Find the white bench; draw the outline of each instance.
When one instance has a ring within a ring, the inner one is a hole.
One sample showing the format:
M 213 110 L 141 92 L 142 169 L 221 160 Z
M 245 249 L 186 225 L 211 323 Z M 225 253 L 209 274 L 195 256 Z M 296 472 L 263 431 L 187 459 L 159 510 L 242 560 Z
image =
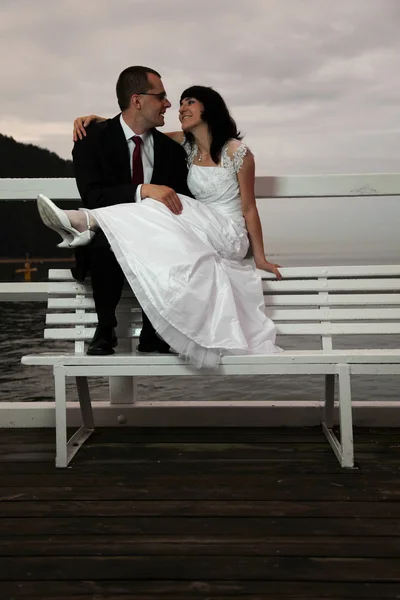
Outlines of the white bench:
M 350 374 L 400 374 L 400 340 L 397 349 L 384 349 L 381 335 L 400 334 L 400 265 L 386 266 L 282 268 L 283 280 L 279 282 L 263 272 L 266 312 L 275 322 L 280 336 L 306 336 L 309 345 L 318 341 L 318 348 L 283 352 L 279 354 L 247 356 L 225 356 L 216 375 L 276 375 L 325 374 L 325 402 L 322 423 L 323 430 L 342 467 L 354 467 L 353 435 Z M 79 448 L 94 430 L 93 416 L 87 376 L 108 376 L 116 394 L 127 384 L 133 394 L 135 377 L 200 375 L 198 371 L 175 356 L 161 355 L 143 355 L 135 352 L 136 339 L 140 331 L 141 313 L 131 291 L 125 288 L 118 310 L 118 329 L 119 345 L 115 355 L 102 357 L 85 356 L 84 343 L 92 338 L 97 320 L 90 285 L 74 281 L 69 270 L 50 270 L 48 306 L 44 335 L 46 339 L 75 341 L 74 350 L 68 353 L 59 353 L 28 355 L 21 358 L 24 365 L 51 365 L 54 371 L 56 423 L 56 467 L 66 467 Z M 75 377 L 82 415 L 82 426 L 67 442 L 66 391 L 66 377 Z M 361 336 L 369 336 L 368 349 L 341 350 L 333 349 L 333 337 L 342 335 L 353 335 L 358 343 Z M 333 431 L 335 375 L 338 383 L 340 441 Z M 284 340 L 280 337 L 279 342 L 284 349 Z

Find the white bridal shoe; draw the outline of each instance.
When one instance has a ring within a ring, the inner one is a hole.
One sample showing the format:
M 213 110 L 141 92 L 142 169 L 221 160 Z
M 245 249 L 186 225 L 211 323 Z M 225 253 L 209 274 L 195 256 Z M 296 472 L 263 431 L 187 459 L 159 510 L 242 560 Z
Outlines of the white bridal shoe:
M 37 198 L 37 205 L 40 216 L 44 224 L 58 233 L 62 237 L 63 241 L 57 246 L 61 248 L 73 248 L 86 245 L 90 243 L 95 234 L 91 228 L 89 214 L 85 211 L 87 227 L 86 231 L 80 232 L 71 225 L 70 221 L 64 211 L 57 207 L 50 199 L 40 193 Z

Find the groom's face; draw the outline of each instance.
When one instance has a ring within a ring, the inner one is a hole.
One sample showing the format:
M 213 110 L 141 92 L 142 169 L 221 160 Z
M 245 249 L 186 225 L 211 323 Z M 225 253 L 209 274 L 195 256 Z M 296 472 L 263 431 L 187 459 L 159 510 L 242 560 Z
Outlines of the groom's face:
M 166 111 L 171 105 L 166 96 L 166 92 L 161 79 L 157 76 L 151 73 L 147 73 L 148 80 L 152 87 L 147 91 L 146 95 L 141 95 L 140 97 L 142 109 L 142 116 L 145 120 L 148 127 L 150 128 L 163 126 L 165 121 L 164 115 Z

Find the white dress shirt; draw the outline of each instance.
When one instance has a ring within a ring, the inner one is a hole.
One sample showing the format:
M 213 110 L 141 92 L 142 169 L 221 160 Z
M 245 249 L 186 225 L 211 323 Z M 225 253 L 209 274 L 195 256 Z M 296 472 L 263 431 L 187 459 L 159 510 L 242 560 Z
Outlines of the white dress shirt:
M 148 130 L 144 133 L 139 135 L 143 142 L 141 148 L 141 155 L 143 167 L 144 183 L 147 184 L 151 182 L 154 165 L 154 142 L 153 135 Z M 132 136 L 138 135 L 127 125 L 121 113 L 120 118 L 121 126 L 127 141 L 130 159 L 130 163 L 131 177 L 133 173 L 133 164 L 132 159 L 134 150 L 136 145 L 132 139 Z M 136 194 L 136 202 L 140 202 L 142 200 L 141 195 L 141 185 L 138 184 Z

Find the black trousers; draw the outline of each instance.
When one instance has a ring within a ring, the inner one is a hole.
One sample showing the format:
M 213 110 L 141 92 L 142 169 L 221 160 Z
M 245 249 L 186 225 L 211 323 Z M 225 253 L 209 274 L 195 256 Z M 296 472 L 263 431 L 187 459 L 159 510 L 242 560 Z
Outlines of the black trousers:
M 91 276 L 93 296 L 98 317 L 98 323 L 100 327 L 111 328 L 116 327 L 117 323 L 115 312 L 121 296 L 125 278 L 123 272 L 110 247 L 105 244 L 94 245 L 88 245 L 89 255 L 89 265 Z M 143 325 L 140 337 L 141 341 L 150 341 L 156 337 L 156 333 L 146 314 L 142 311 Z

